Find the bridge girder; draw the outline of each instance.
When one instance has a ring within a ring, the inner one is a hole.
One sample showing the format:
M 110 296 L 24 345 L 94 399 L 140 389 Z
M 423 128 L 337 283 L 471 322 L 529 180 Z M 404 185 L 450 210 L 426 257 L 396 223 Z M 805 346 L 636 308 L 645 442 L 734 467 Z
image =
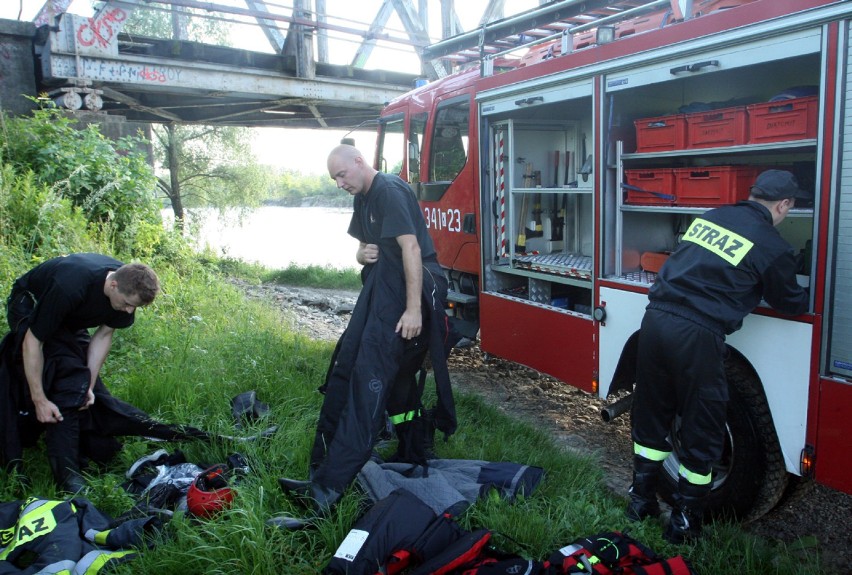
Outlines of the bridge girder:
M 193 42 L 131 37 L 120 33 L 120 24 L 128 17 L 118 5 L 101 10 L 93 19 L 65 13 L 37 51 L 40 57 L 42 90 L 58 93 L 70 86 L 82 92 L 96 92 L 103 97 L 101 112 L 124 115 L 131 120 L 158 122 L 214 123 L 250 126 L 273 126 L 350 129 L 369 119 L 375 119 L 383 105 L 413 87 L 416 75 L 358 69 L 348 66 L 314 63 L 310 74 L 305 74 L 304 65 L 296 55 L 261 53 Z
M 63 13 L 37 52 L 41 59 L 42 88 L 55 93 L 69 89 L 103 95 L 102 111 L 142 121 L 223 122 L 252 126 L 271 126 L 352 128 L 371 114 L 374 118 L 386 102 L 412 88 L 417 77 L 440 78 L 449 72 L 440 58 L 422 59 L 430 41 L 427 31 L 427 0 L 384 0 L 370 28 L 363 31 L 326 22 L 325 0 L 295 0 L 290 16 L 272 12 L 264 0 L 244 0 L 247 8 L 190 0 L 107 0 L 91 19 Z M 271 55 L 174 39 L 131 38 L 120 33 L 124 22 L 137 7 L 156 5 L 214 11 L 233 16 L 254 18 L 275 50 Z M 421 59 L 421 69 L 406 75 L 362 69 L 378 40 L 410 45 Z M 360 36 L 361 44 L 350 66 L 333 66 L 324 61 L 327 56 L 326 34 L 330 31 Z M 448 34 L 462 31 L 452 0 L 440 0 L 443 32 Z M 488 0 L 480 25 L 502 17 L 503 0 Z M 393 12 L 397 13 L 408 37 L 394 36 L 383 30 Z M 46 0 L 52 10 L 60 9 L 69 0 Z M 313 37 L 316 35 L 319 61 L 313 60 Z M 201 102 L 208 101 L 209 112 L 202 112 Z M 310 11 L 311 1 L 316 2 L 316 11 Z

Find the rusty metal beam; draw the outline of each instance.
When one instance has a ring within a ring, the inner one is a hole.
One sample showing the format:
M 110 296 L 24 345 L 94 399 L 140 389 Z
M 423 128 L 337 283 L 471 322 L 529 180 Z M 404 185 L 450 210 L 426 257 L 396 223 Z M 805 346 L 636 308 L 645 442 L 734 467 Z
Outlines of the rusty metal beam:
M 316 70 L 313 54 L 313 44 L 312 40 L 314 28 L 295 21 L 290 23 L 290 25 L 284 45 L 283 54 L 295 56 L 297 76 L 306 79 L 314 79 Z M 293 10 L 294 18 L 300 21 L 312 21 L 310 17 L 311 13 L 309 8 L 310 0 L 294 0 Z
M 368 30 L 366 35 L 366 39 L 358 48 L 352 60 L 352 65 L 358 67 L 364 67 L 376 44 L 380 32 L 387 23 L 393 11 L 393 6 L 390 0 L 384 0 Z
M 269 42 L 275 53 L 281 53 L 283 49 L 285 39 L 274 20 L 260 17 L 256 17 L 259 26 Z M 266 4 L 263 0 L 245 0 L 246 4 L 251 11 L 262 12 L 270 13 Z
M 56 17 L 65 12 L 73 0 L 46 0 L 42 7 L 33 19 L 33 22 L 36 27 L 43 25 L 53 25 Z M 20 9 L 18 16 L 20 19 Z
M 202 2 L 194 0 L 144 0 L 150 4 L 168 4 L 207 11 L 211 11 L 289 23 L 294 23 L 313 28 L 321 28 L 361 37 L 366 37 L 365 31 L 354 28 L 327 23 L 316 20 L 282 15 L 208 2 Z M 410 39 L 402 38 L 384 33 L 378 35 L 378 39 L 385 41 L 416 46 Z M 134 7 L 140 6 L 137 2 L 121 0 L 109 0 L 110 5 L 121 5 L 125 4 Z M 428 45 L 428 40 L 423 46 Z
M 410 0 L 391 0 L 395 10 L 400 18 L 412 44 L 416 46 L 424 43 L 427 47 L 429 43 L 428 33 L 423 27 L 419 20 L 418 15 L 411 4 Z M 425 74 L 433 79 L 441 78 L 447 75 L 447 71 L 441 62 L 436 60 L 421 57 L 421 66 Z M 417 50 L 419 56 L 421 50 Z
M 144 105 L 134 98 L 125 94 L 118 90 L 106 86 L 102 86 L 103 95 L 110 99 L 128 106 L 129 108 L 171 121 L 181 121 L 180 116 L 162 109 Z
M 318 26 L 317 33 L 317 60 L 321 63 L 328 63 L 329 61 L 328 36 L 327 29 Z M 316 18 L 319 23 L 327 23 L 327 19 L 326 0 L 315 0 L 315 6 Z
M 504 0 L 489 0 L 488 5 L 487 5 L 479 22 L 479 25 L 482 26 L 503 18 L 504 16 Z

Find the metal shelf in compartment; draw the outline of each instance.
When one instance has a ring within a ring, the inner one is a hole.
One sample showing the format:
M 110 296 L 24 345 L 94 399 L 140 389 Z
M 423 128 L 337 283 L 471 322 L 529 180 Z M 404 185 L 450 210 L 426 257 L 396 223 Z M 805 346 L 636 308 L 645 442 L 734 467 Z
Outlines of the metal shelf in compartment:
M 557 275 L 576 279 L 591 280 L 592 272 L 592 257 L 575 254 L 556 253 L 552 254 L 526 254 L 513 257 L 512 262 L 513 267 L 537 272 Z
M 648 286 L 652 285 L 656 281 L 657 274 L 653 272 L 641 271 L 633 271 L 631 272 L 624 272 L 619 276 L 610 278 L 619 281 L 641 284 Z

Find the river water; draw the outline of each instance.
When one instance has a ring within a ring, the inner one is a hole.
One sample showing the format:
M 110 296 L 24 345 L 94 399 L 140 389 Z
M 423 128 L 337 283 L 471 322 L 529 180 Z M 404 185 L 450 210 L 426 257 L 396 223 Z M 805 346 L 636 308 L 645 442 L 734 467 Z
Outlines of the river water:
M 256 262 L 273 269 L 285 268 L 291 264 L 302 266 L 312 265 L 327 266 L 339 269 L 360 268 L 355 259 L 358 242 L 346 233 L 353 210 L 344 208 L 292 207 L 267 206 L 255 209 L 240 221 L 233 212 L 221 217 L 215 209 L 193 210 L 193 216 L 189 221 L 200 225 L 198 247 L 209 246 L 217 255 L 236 258 L 249 262 Z M 169 209 L 162 212 L 166 221 L 173 220 L 173 212 Z

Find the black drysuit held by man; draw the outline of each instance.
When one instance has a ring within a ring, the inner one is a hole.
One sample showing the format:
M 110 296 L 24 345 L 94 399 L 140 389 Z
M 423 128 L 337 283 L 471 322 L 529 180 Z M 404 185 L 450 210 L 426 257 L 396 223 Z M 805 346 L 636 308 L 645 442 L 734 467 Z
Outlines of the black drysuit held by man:
M 666 540 L 677 543 L 700 534 L 703 510 L 712 485 L 712 465 L 722 457 L 728 396 L 724 362 L 727 351 L 724 337 L 741 328 L 743 320 L 762 300 L 787 315 L 804 313 L 808 307 L 809 294 L 796 281 L 797 262 L 792 248 L 774 227 L 784 220 L 797 198 L 809 198 L 789 171 L 768 170 L 760 174 L 752 187 L 749 200 L 709 211 L 692 221 L 678 248 L 666 261 L 649 293 L 649 303 L 639 332 L 636 383 L 632 408 L 632 435 L 634 443 L 634 474 L 626 516 L 635 521 L 660 514 L 655 492 L 658 473 L 672 448 L 667 439 L 676 415 L 681 415 L 679 479 L 677 501 L 665 533 Z
M 447 282 L 437 261 L 435 250 L 416 200 L 408 185 L 397 177 L 375 171 L 353 147 L 344 145 L 336 148 L 329 157 L 329 172 L 339 186 L 354 196 L 354 211 L 348 232 L 359 241 L 357 260 L 365 266 L 362 275 L 364 283 L 350 321 L 337 346 L 324 387 L 325 395 L 319 418 L 310 464 L 310 482 L 281 478 L 282 489 L 312 499 L 316 511 L 322 513 L 334 504 L 370 457 L 387 412 L 400 438 L 400 458 L 425 465 L 424 454 L 415 447 L 420 433 L 422 381 L 416 375 L 428 351 L 438 387 L 438 404 L 435 417 L 436 427 L 448 435 L 455 431 L 456 421 L 446 362 L 449 332 L 446 311 Z
M 80 253 L 49 260 L 35 267 L 15 281 L 7 301 L 7 318 L 10 330 L 0 344 L 0 396 L 4 399 L 0 413 L 0 427 L 4 435 L 0 460 L 8 468 L 21 469 L 24 447 L 33 445 L 44 432 L 48 460 L 59 489 L 75 492 L 85 486 L 79 472 L 83 459 L 106 463 L 121 447 L 115 436 L 143 436 L 164 439 L 210 439 L 206 433 L 195 428 L 161 424 L 139 409 L 112 396 L 98 374 L 109 352 L 113 330 L 129 327 L 134 323 L 136 308 L 151 303 L 160 287 L 154 272 L 142 264 L 125 264 L 108 256 L 91 253 Z M 97 328 L 91 336 L 88 328 Z

